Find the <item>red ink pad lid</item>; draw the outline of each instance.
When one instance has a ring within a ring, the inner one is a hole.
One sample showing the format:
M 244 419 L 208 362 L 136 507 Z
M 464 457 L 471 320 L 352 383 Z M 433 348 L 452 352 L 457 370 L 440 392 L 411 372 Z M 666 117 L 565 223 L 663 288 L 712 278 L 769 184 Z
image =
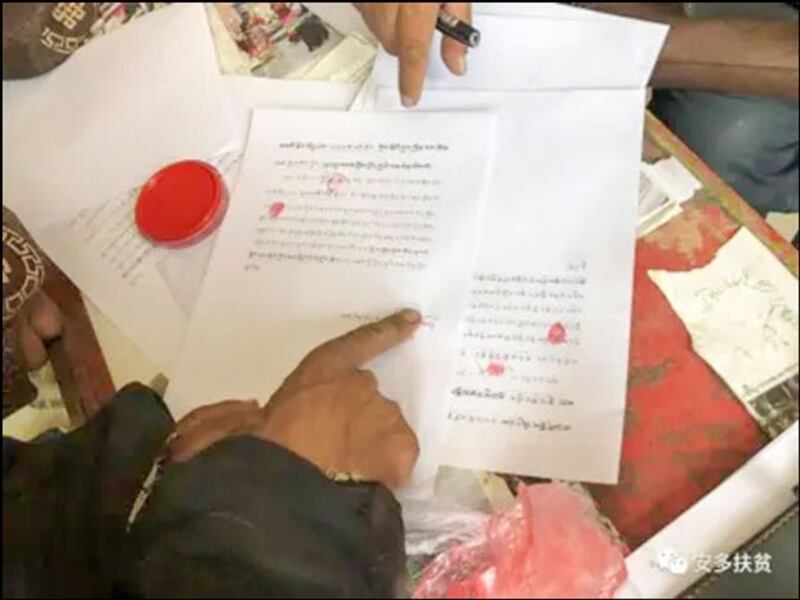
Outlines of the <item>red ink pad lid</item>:
M 222 221 L 228 205 L 228 194 L 220 173 L 211 165 L 197 160 L 187 160 L 168 165 L 150 177 L 141 190 L 136 204 L 135 217 L 138 228 L 142 235 L 155 244 L 173 247 L 184 247 L 200 241 L 216 229 Z

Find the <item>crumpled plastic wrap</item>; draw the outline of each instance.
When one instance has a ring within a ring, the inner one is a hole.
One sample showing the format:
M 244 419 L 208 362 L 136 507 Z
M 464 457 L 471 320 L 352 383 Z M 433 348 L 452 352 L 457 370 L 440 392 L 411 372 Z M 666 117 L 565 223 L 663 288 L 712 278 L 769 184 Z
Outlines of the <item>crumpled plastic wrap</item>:
M 476 532 L 482 530 L 490 520 L 489 514 L 474 510 L 468 510 L 443 502 L 403 502 L 404 522 L 408 513 L 413 513 L 410 526 L 406 522 L 405 546 L 408 557 L 435 555 L 456 543 L 465 542 L 475 537 Z
M 549 483 L 520 487 L 516 504 L 505 511 L 491 518 L 477 536 L 444 552 L 428 565 L 422 574 L 414 592 L 414 598 L 475 598 L 504 597 L 553 598 L 610 598 L 627 576 L 624 560 L 627 550 L 601 523 L 601 518 L 590 498 L 561 483 Z
M 474 538 L 475 534 L 486 526 L 493 512 L 484 492 L 480 486 L 477 473 L 472 471 L 441 466 L 437 477 L 434 496 L 421 499 L 401 498 L 406 535 L 406 552 L 409 557 L 436 555 L 454 544 Z

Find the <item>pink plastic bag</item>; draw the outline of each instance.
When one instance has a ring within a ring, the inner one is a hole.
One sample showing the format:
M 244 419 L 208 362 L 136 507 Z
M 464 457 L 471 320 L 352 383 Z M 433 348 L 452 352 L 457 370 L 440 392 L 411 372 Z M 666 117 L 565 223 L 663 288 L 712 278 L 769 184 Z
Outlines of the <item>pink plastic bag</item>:
M 624 560 L 626 549 L 600 524 L 598 512 L 590 499 L 563 484 L 552 483 L 521 487 L 515 505 L 493 518 L 476 539 L 452 548 L 432 561 L 424 571 L 414 593 L 415 598 L 494 598 L 511 597 L 546 598 L 608 598 L 627 577 Z

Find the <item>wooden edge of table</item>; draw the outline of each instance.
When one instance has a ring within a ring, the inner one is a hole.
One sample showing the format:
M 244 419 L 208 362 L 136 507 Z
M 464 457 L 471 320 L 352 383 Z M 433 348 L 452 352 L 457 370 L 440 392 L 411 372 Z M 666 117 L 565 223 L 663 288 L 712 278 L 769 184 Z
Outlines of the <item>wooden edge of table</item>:
M 647 137 L 668 154 L 678 159 L 700 181 L 704 188 L 711 192 L 716 202 L 737 222 L 746 227 L 797 277 L 798 273 L 798 254 L 793 245 L 772 228 L 760 214 L 755 210 L 734 190 L 703 162 L 701 158 L 695 153 L 650 112 L 646 111 L 645 133 Z

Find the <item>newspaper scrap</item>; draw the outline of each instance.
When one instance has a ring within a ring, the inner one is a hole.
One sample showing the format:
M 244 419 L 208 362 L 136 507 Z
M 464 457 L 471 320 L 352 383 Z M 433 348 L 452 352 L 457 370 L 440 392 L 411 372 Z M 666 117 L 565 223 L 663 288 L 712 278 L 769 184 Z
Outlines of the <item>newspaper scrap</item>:
M 741 228 L 717 253 L 716 257 L 706 266 L 686 272 L 648 270 L 649 276 L 662 291 L 687 328 L 694 349 L 728 385 L 769 436 L 775 437 L 798 419 L 798 281 L 774 255 L 745 228 Z

